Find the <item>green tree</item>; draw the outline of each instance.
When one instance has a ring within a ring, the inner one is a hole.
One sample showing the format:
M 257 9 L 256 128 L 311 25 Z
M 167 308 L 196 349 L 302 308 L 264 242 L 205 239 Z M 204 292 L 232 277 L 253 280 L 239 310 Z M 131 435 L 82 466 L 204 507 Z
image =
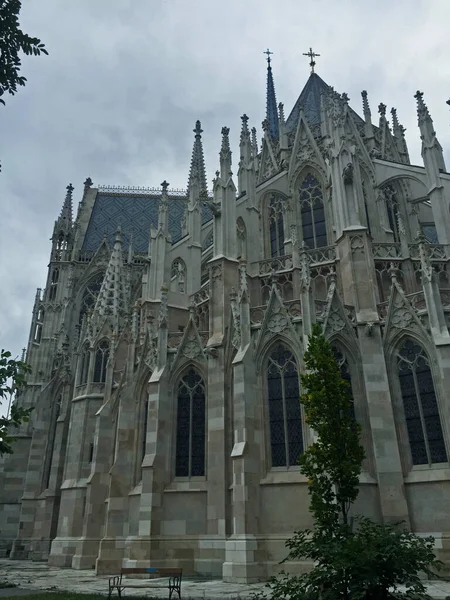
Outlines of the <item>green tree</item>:
M 326 600 L 385 600 L 391 596 L 399 597 L 398 585 L 406 586 L 406 593 L 425 595 L 425 589 L 418 575 L 419 570 L 434 574 L 442 565 L 433 554 L 434 538 L 420 538 L 405 530 L 400 524 L 380 525 L 362 517 L 349 518 L 350 510 L 358 495 L 358 486 L 364 453 L 360 443 L 360 425 L 355 421 L 349 384 L 342 377 L 331 346 L 322 333 L 320 325 L 316 324 L 309 339 L 309 345 L 304 357 L 306 372 L 301 378 L 305 393 L 301 398 L 307 422 L 318 437 L 300 458 L 301 471 L 308 477 L 311 513 L 314 520 L 314 530 L 297 531 L 287 543 L 289 553 L 284 561 L 306 560 L 314 565 L 310 571 L 297 577 L 283 573 L 269 584 L 271 600 L 318 598 Z
M 2 350 L 0 354 L 0 404 L 6 399 L 10 400 L 16 392 L 25 388 L 26 384 L 26 374 L 31 371 L 30 366 L 23 361 L 12 359 L 9 351 Z M 0 417 L 0 456 L 4 454 L 13 452 L 12 446 L 14 438 L 11 435 L 11 429 L 19 427 L 22 422 L 27 422 L 32 409 L 25 409 L 17 406 L 16 402 L 12 402 L 9 415 Z
M 20 0 L 0 0 L 0 103 L 5 104 L 5 101 L 1 97 L 7 92 L 12 95 L 16 94 L 18 86 L 24 86 L 26 82 L 26 78 L 20 75 L 21 62 L 20 54 L 31 55 L 49 54 L 40 39 L 28 35 L 21 30 L 19 22 L 19 15 L 22 4 Z

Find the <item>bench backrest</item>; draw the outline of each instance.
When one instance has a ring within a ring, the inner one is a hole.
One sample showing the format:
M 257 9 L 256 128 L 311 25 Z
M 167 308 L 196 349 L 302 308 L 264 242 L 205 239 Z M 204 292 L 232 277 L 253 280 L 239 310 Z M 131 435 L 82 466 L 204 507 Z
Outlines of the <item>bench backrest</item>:
M 150 567 L 148 568 L 121 568 L 121 575 L 141 574 L 145 574 L 156 577 L 157 576 L 161 576 L 165 577 L 172 576 L 182 576 L 182 568 L 154 568 Z

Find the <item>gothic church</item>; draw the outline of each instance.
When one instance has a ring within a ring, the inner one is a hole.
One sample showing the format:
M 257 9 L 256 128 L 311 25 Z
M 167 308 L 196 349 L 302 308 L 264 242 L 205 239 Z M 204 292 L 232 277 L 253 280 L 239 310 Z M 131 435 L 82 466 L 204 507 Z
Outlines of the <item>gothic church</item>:
M 276 573 L 293 530 L 310 526 L 308 487 L 296 461 L 313 439 L 299 402 L 303 355 L 313 323 L 319 322 L 333 346 L 344 377 L 350 382 L 356 419 L 361 423 L 366 456 L 355 511 L 381 521 L 404 520 L 415 533 L 433 533 L 439 558 L 448 560 L 450 544 L 450 281 L 450 177 L 422 92 L 415 93 L 424 166 L 411 165 L 404 133 L 395 109 L 380 104 L 375 124 L 366 91 L 362 92 L 362 117 L 350 107 L 348 95 L 337 93 L 313 70 L 288 117 L 276 99 L 272 68 L 268 55 L 266 116 L 261 143 L 243 114 L 238 159 L 233 177 L 228 127 L 222 129 L 219 168 L 209 190 L 206 181 L 200 122 L 196 122 L 187 190 L 173 190 L 165 180 L 158 189 L 97 187 L 87 178 L 75 219 L 72 214 L 73 188 L 70 184 L 53 232 L 46 286 L 37 290 L 25 360 L 33 366 L 28 388 L 17 398 L 21 406 L 34 407 L 31 421 L 19 430 L 12 455 L 0 458 L 0 555 L 116 575 L 121 566 L 182 566 L 185 573 L 221 577 L 230 582 L 255 582 Z M 306 565 L 290 564 L 290 570 L 300 572 Z

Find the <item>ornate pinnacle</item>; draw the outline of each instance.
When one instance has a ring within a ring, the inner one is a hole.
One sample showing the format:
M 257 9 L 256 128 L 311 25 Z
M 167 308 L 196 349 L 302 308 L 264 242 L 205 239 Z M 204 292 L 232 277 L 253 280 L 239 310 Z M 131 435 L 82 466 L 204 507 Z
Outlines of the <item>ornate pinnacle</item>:
M 163 192 L 167 192 L 167 190 L 170 184 L 165 180 L 161 183 L 162 190 Z
M 255 158 L 258 153 L 258 149 L 257 136 L 256 129 L 254 126 L 251 130 L 252 144 L 252 152 Z
M 92 187 L 93 183 L 92 179 L 89 177 L 88 176 L 84 183 L 85 188 L 89 188 Z
M 268 119 L 264 119 L 262 122 L 262 128 L 265 133 L 268 133 L 270 129 L 270 125 Z
M 229 133 L 230 129 L 224 126 L 221 130 L 222 140 L 221 148 L 220 153 L 220 159 L 222 167 L 225 167 L 225 172 L 220 173 L 223 178 L 229 173 L 231 166 L 231 152 L 229 140 Z
M 285 123 L 284 105 L 281 101 L 278 106 L 279 112 L 279 119 L 281 124 L 284 125 Z
M 187 189 L 187 195 L 189 196 L 190 189 L 193 184 L 197 185 L 201 194 L 203 191 L 207 194 L 206 176 L 201 135 L 203 131 L 201 128 L 201 123 L 197 119 L 194 131 L 195 135 L 190 168 Z
M 72 195 L 72 193 L 74 189 L 73 185 L 70 182 L 69 184 L 66 188 L 67 192 L 68 195 Z
M 368 99 L 368 95 L 366 90 L 363 90 L 361 93 L 363 104 L 363 110 L 364 114 L 366 117 L 371 115 L 370 107 L 369 104 Z
M 422 92 L 418 90 L 414 96 L 417 101 L 417 112 L 419 119 L 422 118 L 429 116 L 428 109 L 426 105 L 423 100 L 423 92 Z
M 122 231 L 120 223 L 117 227 L 116 232 L 115 238 L 115 242 L 119 242 L 122 243 Z
M 240 139 L 241 143 L 246 140 L 250 140 L 250 133 L 248 127 L 248 116 L 245 114 L 241 116 L 242 123 L 241 134 Z
M 392 121 L 394 132 L 397 128 L 398 130 L 400 126 L 398 119 L 396 107 L 395 109 L 394 107 L 391 109 Z
M 381 117 L 385 117 L 386 113 L 386 108 L 387 108 L 385 104 L 381 103 L 378 106 L 378 111 Z
M 344 92 L 341 96 L 341 99 L 345 102 L 343 103 L 347 103 L 349 102 L 349 98 L 348 94 Z

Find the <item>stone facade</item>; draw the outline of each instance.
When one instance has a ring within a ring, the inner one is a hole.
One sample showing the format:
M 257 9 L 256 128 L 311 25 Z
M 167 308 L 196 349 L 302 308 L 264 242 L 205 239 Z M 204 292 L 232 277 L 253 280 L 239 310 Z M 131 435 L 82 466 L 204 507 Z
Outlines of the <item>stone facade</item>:
M 297 464 L 298 455 L 313 441 L 298 402 L 304 351 L 313 322 L 319 322 L 333 344 L 343 374 L 351 383 L 356 418 L 362 425 L 366 455 L 356 510 L 383 522 L 403 519 L 415 532 L 435 535 L 439 556 L 446 561 L 449 547 L 450 447 L 450 282 L 450 178 L 422 93 L 416 94 L 424 166 L 411 166 L 404 133 L 394 108 L 389 126 L 385 105 L 379 105 L 379 126 L 373 125 L 366 91 L 362 93 L 363 118 L 350 108 L 347 96 L 338 94 L 313 72 L 287 120 L 276 100 L 271 66 L 268 62 L 267 115 L 261 145 L 243 114 L 236 188 L 234 183 L 228 128 L 223 127 L 219 169 L 208 192 L 199 121 L 196 125 L 188 191 L 171 190 L 165 180 L 158 189 L 95 188 L 87 178 L 75 220 L 72 215 L 73 187 L 69 185 L 60 216 L 55 223 L 47 283 L 36 295 L 26 359 L 33 366 L 28 389 L 17 398 L 21 405 L 35 407 L 31 421 L 18 432 L 14 455 L 0 459 L 0 554 L 15 559 L 47 560 L 50 564 L 113 574 L 123 565 L 182 566 L 187 574 L 219 576 L 230 582 L 255 582 L 274 574 L 286 552 L 284 544 L 295 528 L 311 527 L 307 483 Z M 289 569 L 299 572 L 308 564 L 291 564 Z

